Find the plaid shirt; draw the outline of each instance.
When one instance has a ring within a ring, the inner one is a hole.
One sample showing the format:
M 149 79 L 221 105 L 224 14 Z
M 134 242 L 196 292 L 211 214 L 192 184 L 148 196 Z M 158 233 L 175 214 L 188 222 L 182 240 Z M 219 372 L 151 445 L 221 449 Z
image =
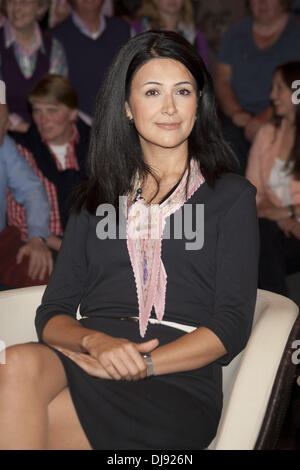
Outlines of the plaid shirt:
M 55 185 L 45 177 L 38 167 L 32 153 L 25 148 L 19 145 L 19 149 L 22 154 L 29 164 L 34 170 L 37 175 L 42 181 L 48 197 L 51 206 L 50 223 L 50 232 L 52 235 L 61 236 L 63 233 L 59 210 L 57 190 Z M 28 230 L 26 222 L 26 215 L 25 208 L 15 200 L 9 188 L 7 191 L 7 217 L 8 225 L 12 225 L 18 227 L 21 233 L 21 239 L 25 242 L 28 238 Z M 79 140 L 79 134 L 76 126 L 74 124 L 71 138 L 67 148 L 66 159 L 66 165 L 65 169 L 72 169 L 79 170 L 79 167 L 75 151 L 75 145 Z M 54 160 L 59 171 L 63 171 L 60 163 L 49 147 L 49 150 Z

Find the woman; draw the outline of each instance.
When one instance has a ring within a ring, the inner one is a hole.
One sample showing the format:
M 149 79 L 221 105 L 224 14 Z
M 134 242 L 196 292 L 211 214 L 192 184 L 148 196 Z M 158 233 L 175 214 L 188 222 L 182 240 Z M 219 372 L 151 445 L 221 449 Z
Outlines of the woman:
M 188 41 L 196 46 L 198 51 L 207 66 L 209 61 L 208 45 L 204 34 L 195 27 L 194 18 L 194 12 L 192 4 L 190 0 L 145 0 L 142 7 L 139 12 L 141 18 L 133 22 L 132 27 L 136 34 L 151 29 L 163 29 L 177 32 L 185 37 Z
M 260 287 L 287 296 L 288 294 L 285 278 L 289 271 L 294 272 L 300 269 L 299 257 L 300 253 L 300 136 L 300 111 L 299 100 L 294 86 L 300 75 L 300 62 L 291 62 L 278 67 L 274 74 L 272 90 L 270 97 L 273 103 L 276 118 L 270 123 L 264 125 L 259 131 L 251 149 L 246 176 L 257 188 L 257 201 L 261 238 L 261 253 L 259 283 Z
M 0 370 L 0 447 L 7 448 L 148 449 L 197 449 L 207 447 L 216 433 L 222 406 L 222 364 L 227 364 L 245 345 L 250 333 L 256 295 L 257 249 L 257 225 L 254 187 L 246 180 L 228 172 L 233 157 L 220 135 L 211 80 L 197 52 L 184 38 L 172 32 L 146 32 L 131 39 L 116 56 L 97 101 L 89 154 L 89 180 L 79 191 L 74 212 L 69 221 L 55 268 L 36 318 L 36 327 L 42 343 L 16 346 L 6 351 L 7 365 Z M 204 246 L 191 243 L 204 229 Z M 15 420 L 16 400 L 26 415 Z M 83 318 L 79 323 L 74 317 L 79 302 Z M 17 380 L 22 380 L 22 397 L 17 397 Z M 162 240 L 164 226 L 168 221 L 169 236 Z M 183 225 L 180 221 L 180 208 L 184 208 Z
M 69 215 L 72 191 L 80 184 L 85 176 L 85 160 L 88 148 L 89 128 L 85 123 L 77 119 L 77 96 L 76 92 L 67 79 L 59 75 L 49 75 L 42 76 L 27 98 L 32 107 L 33 123 L 27 133 L 12 133 L 13 137 L 19 145 L 20 151 L 42 181 L 50 202 L 51 208 L 49 228 L 50 234 L 46 241 L 55 258 L 61 244 L 61 240 Z M 10 191 L 7 200 L 7 216 L 9 225 L 16 227 L 19 231 L 21 240 L 25 241 L 28 237 L 28 229 L 26 221 L 26 215 L 24 207 L 18 204 Z M 48 282 L 48 277 L 41 280 L 40 284 Z
M 216 91 L 221 109 L 224 114 L 223 128 L 225 137 L 232 145 L 238 157 L 240 164 L 239 172 L 244 175 L 246 167 L 248 154 L 252 142 L 258 129 L 272 117 L 272 107 L 269 100 L 272 78 L 275 68 L 281 64 L 289 61 L 300 60 L 300 50 L 294 45 L 300 43 L 300 25 L 294 14 L 289 14 L 290 0 L 250 0 L 249 4 L 252 15 L 246 18 L 229 29 L 222 42 L 215 71 L 215 77 Z
M 1 78 L 5 81 L 7 88 L 7 99 L 10 115 L 11 130 L 26 132 L 31 122 L 31 117 L 27 101 L 27 95 L 42 75 L 49 73 L 67 76 L 67 66 L 65 54 L 60 42 L 52 38 L 50 32 L 42 33 L 37 21 L 40 13 L 44 10 L 45 0 L 4 0 L 3 5 L 7 19 L 0 33 L 0 56 L 1 60 L 0 69 Z

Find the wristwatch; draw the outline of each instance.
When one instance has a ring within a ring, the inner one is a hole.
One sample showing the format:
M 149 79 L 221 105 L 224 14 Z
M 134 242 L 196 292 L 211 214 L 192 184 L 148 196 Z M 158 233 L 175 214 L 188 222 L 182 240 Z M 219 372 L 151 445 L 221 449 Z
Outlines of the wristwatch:
M 295 209 L 294 205 L 292 204 L 290 205 L 289 206 L 289 211 L 290 209 L 289 216 L 289 217 L 294 219 L 296 218 Z
M 141 355 L 145 361 L 146 362 L 147 370 L 147 377 L 154 375 L 154 371 L 152 359 L 150 354 L 148 353 L 142 353 Z
M 40 236 L 36 237 L 39 239 L 40 239 L 41 243 L 42 241 L 47 247 L 47 240 L 44 238 Z

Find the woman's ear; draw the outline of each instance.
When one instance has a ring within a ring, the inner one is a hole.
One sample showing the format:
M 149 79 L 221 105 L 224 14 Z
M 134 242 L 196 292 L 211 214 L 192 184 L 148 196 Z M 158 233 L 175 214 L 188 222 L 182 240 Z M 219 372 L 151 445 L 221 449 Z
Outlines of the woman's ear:
M 78 114 L 78 109 L 73 109 L 70 114 L 70 119 L 73 123 L 74 122 L 77 120 Z
M 131 111 L 130 108 L 130 107 L 127 101 L 125 103 L 125 108 L 126 116 L 131 120 L 133 120 L 133 116 Z

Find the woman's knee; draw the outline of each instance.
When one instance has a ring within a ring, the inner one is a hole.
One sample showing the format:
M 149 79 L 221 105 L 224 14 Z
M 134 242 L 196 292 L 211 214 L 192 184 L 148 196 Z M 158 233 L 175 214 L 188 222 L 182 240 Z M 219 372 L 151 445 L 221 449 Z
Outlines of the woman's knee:
M 1 386 L 12 387 L 20 387 L 20 391 L 28 385 L 36 385 L 42 389 L 45 385 L 47 388 L 47 381 L 49 381 L 50 369 L 52 369 L 54 373 L 54 367 L 57 371 L 56 376 L 58 380 L 58 384 L 62 383 L 63 387 L 64 377 L 62 371 L 62 367 L 59 360 L 51 349 L 38 343 L 29 343 L 25 344 L 17 345 L 7 348 L 6 353 L 5 364 L 1 366 L 0 373 Z M 52 377 L 53 383 L 55 383 L 55 372 Z

